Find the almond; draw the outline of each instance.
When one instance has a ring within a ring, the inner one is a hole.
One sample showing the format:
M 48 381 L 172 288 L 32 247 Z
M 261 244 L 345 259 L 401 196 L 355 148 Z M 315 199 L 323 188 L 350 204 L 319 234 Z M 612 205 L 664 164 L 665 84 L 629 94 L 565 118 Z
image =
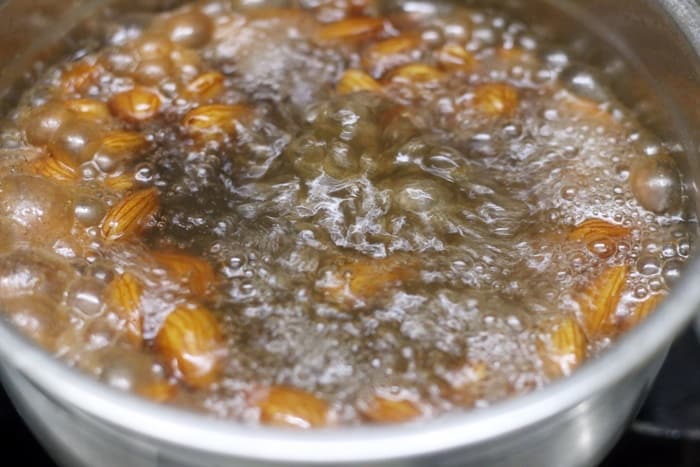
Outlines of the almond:
M 78 177 L 76 172 L 76 168 L 71 164 L 57 159 L 51 156 L 48 156 L 32 161 L 29 165 L 30 170 L 34 173 L 54 180 L 63 181 L 76 181 Z
M 79 61 L 69 66 L 63 73 L 61 77 L 61 82 L 64 88 L 69 92 L 84 93 L 93 85 L 97 84 L 100 76 L 104 70 L 99 64 L 93 64 L 86 61 Z
M 159 208 L 159 200 L 157 188 L 150 188 L 135 192 L 125 197 L 109 209 L 102 222 L 101 227 L 102 235 L 106 240 L 113 241 L 130 237 L 141 233 L 148 223 L 157 212 Z
M 443 72 L 432 66 L 420 63 L 412 63 L 400 67 L 391 72 L 387 79 L 390 81 L 407 84 L 419 84 L 434 83 L 443 79 L 445 75 Z
M 86 99 L 74 99 L 65 101 L 65 106 L 70 110 L 78 114 L 82 117 L 101 123 L 110 122 L 111 116 L 109 109 L 106 104 L 101 101 L 94 99 L 84 98 Z
M 200 75 L 187 85 L 186 92 L 189 97 L 204 100 L 212 99 L 222 93 L 224 89 L 224 76 L 218 72 L 208 72 Z
M 661 302 L 665 296 L 665 294 L 655 294 L 640 302 L 634 307 L 632 311 L 625 319 L 623 325 L 624 330 L 628 330 L 636 326 L 647 318 L 657 307 Z
M 268 425 L 289 427 L 305 429 L 324 426 L 328 423 L 329 407 L 326 402 L 305 391 L 287 386 L 273 386 L 266 390 L 264 397 L 254 403 L 260 409 L 260 421 Z
M 381 85 L 369 75 L 360 70 L 349 69 L 345 71 L 337 85 L 337 92 L 340 94 L 347 94 L 355 92 L 365 91 L 381 93 L 382 89 Z
M 391 398 L 375 395 L 371 400 L 358 406 L 358 409 L 367 420 L 377 423 L 401 423 L 416 419 L 421 416 L 422 412 L 418 406 L 412 401 L 407 399 Z
M 195 139 L 203 140 L 220 139 L 226 136 L 235 137 L 237 132 L 236 123 L 240 122 L 243 118 L 250 114 L 250 109 L 244 105 L 233 105 L 213 104 L 198 107 L 188 112 L 184 118 L 182 124 L 186 132 Z
M 475 67 L 476 61 L 473 55 L 463 47 L 455 44 L 445 44 L 438 52 L 438 62 L 443 69 L 448 71 L 463 72 L 469 72 Z
M 319 28 L 317 36 L 319 40 L 323 41 L 350 40 L 357 40 L 366 39 L 379 34 L 384 28 L 384 20 L 380 18 L 366 17 L 354 17 L 327 24 Z
M 623 265 L 609 267 L 592 282 L 584 293 L 578 300 L 582 311 L 584 329 L 590 337 L 596 338 L 602 335 L 608 335 L 614 332 L 614 318 L 627 278 L 629 266 Z
M 336 303 L 353 308 L 362 308 L 376 301 L 389 289 L 400 285 L 417 277 L 418 271 L 411 260 L 402 256 L 396 256 L 383 259 L 365 259 L 355 260 L 345 264 L 340 264 L 331 268 L 323 279 L 316 284 L 325 298 Z
M 130 341 L 140 347 L 143 338 L 142 333 L 142 323 L 143 319 L 140 308 L 142 296 L 143 287 L 136 277 L 129 273 L 125 273 L 116 277 L 108 286 L 105 293 L 106 295 L 105 303 L 124 321 L 127 335 Z
M 113 115 L 127 122 L 136 123 L 148 120 L 156 116 L 160 110 L 161 104 L 161 99 L 156 93 L 144 88 L 137 87 L 128 91 L 122 92 L 115 95 L 109 100 L 109 107 Z
M 616 240 L 624 238 L 630 235 L 630 231 L 628 228 L 610 223 L 600 219 L 589 219 L 580 224 L 568 234 L 567 239 L 571 241 L 578 241 L 585 244 L 590 252 L 604 259 L 613 255 L 617 249 Z
M 364 68 L 376 76 L 381 76 L 388 70 L 408 63 L 415 59 L 413 52 L 420 46 L 420 40 L 418 36 L 405 34 L 373 43 L 366 48 L 362 54 L 362 64 Z
M 187 254 L 176 252 L 161 251 L 152 253 L 154 259 L 168 269 L 177 281 L 185 284 L 195 295 L 204 295 L 215 281 L 215 272 L 211 265 L 206 261 L 200 258 Z
M 113 155 L 122 155 L 125 157 L 138 155 L 141 152 L 148 147 L 148 142 L 144 136 L 139 132 L 127 131 L 117 131 L 106 134 L 103 138 L 101 146 L 101 150 Z
M 485 83 L 477 86 L 474 91 L 474 105 L 478 110 L 487 115 L 496 117 L 509 116 L 513 114 L 517 108 L 519 99 L 517 89 L 510 85 L 505 83 Z
M 134 187 L 136 183 L 133 173 L 126 173 L 108 177 L 104 180 L 105 186 L 115 191 L 122 192 L 128 191 Z
M 586 359 L 587 353 L 587 339 L 579 323 L 573 317 L 568 316 L 563 317 L 553 324 L 543 345 L 539 347 L 541 357 L 544 363 L 545 372 L 549 377 L 554 378 L 565 375 L 568 375 Z
M 218 379 L 222 371 L 226 353 L 225 341 L 216 318 L 209 310 L 200 306 L 179 306 L 168 315 L 155 339 L 156 347 L 163 357 L 169 362 L 185 383 L 195 388 L 205 388 Z

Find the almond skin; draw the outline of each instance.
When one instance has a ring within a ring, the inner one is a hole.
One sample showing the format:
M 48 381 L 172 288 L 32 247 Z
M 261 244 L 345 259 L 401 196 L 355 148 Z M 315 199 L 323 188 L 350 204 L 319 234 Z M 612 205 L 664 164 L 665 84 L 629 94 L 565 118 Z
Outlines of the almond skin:
M 109 209 L 102 222 L 101 227 L 101 231 L 104 238 L 109 241 L 123 240 L 141 233 L 159 209 L 159 200 L 157 188 L 150 188 L 135 192 L 125 197 Z
M 407 84 L 424 84 L 437 82 L 443 79 L 445 75 L 442 71 L 432 66 L 420 63 L 414 63 L 401 66 L 390 73 L 387 80 Z
M 208 262 L 200 258 L 183 253 L 164 251 L 151 253 L 155 260 L 166 268 L 176 280 L 186 285 L 196 295 L 205 295 L 211 286 L 215 282 L 216 276 L 214 270 Z
M 305 429 L 325 426 L 328 422 L 329 408 L 326 402 L 307 392 L 295 388 L 284 386 L 273 386 L 266 390 L 266 394 L 254 404 L 259 408 L 261 422 L 268 425 Z
M 519 100 L 518 91 L 512 86 L 505 83 L 486 83 L 476 87 L 474 93 L 474 104 L 477 109 L 488 116 L 498 117 L 509 116 L 513 114 L 517 108 Z
M 637 304 L 623 322 L 623 326 L 624 330 L 628 330 L 636 326 L 646 319 L 656 308 L 661 302 L 665 298 L 665 294 L 657 294 L 649 297 L 645 300 Z
M 218 72 L 207 72 L 198 76 L 186 86 L 186 91 L 187 97 L 203 100 L 208 100 L 218 96 L 224 91 L 224 76 Z
M 225 341 L 216 318 L 209 310 L 200 306 L 183 306 L 174 309 L 165 320 L 155 339 L 155 345 L 159 352 L 188 385 L 195 388 L 206 388 L 220 377 L 222 371 L 226 353 Z
M 73 99 L 65 102 L 65 106 L 70 110 L 78 114 L 83 117 L 102 123 L 109 122 L 111 119 L 111 115 L 109 109 L 106 104 L 101 101 L 94 99 L 85 98 L 83 99 Z
M 420 417 L 422 413 L 419 407 L 413 402 L 407 399 L 397 399 L 384 397 L 376 394 L 371 400 L 361 405 L 358 408 L 362 414 L 368 421 L 385 424 L 394 423 L 402 423 L 410 421 Z
M 580 224 L 568 234 L 567 239 L 571 241 L 578 241 L 586 244 L 588 250 L 592 253 L 604 259 L 613 255 L 617 250 L 616 242 L 630 235 L 630 230 L 625 227 L 613 224 L 609 222 L 599 219 L 589 219 Z
M 366 73 L 360 70 L 349 69 L 345 71 L 337 85 L 337 92 L 342 95 L 355 92 L 366 91 L 380 93 L 382 92 L 382 87 L 376 80 Z
M 156 93 L 144 88 L 139 87 L 114 95 L 109 102 L 109 107 L 113 115 L 125 121 L 132 123 L 137 123 L 152 119 L 158 114 L 161 106 L 161 99 Z
M 125 273 L 116 277 L 107 287 L 105 301 L 110 307 L 125 323 L 125 327 L 127 335 L 130 341 L 140 347 L 143 339 L 142 330 L 142 323 L 143 319 L 140 308 L 143 289 L 142 285 L 136 277 L 129 273 Z
M 219 140 L 229 136 L 234 139 L 237 132 L 236 123 L 240 121 L 245 117 L 250 114 L 250 110 L 247 106 L 239 105 L 212 104 L 201 106 L 189 111 L 183 119 L 182 124 L 186 132 L 195 139 L 200 141 Z
M 472 54 L 463 47 L 453 44 L 447 44 L 438 51 L 438 61 L 442 69 L 447 71 L 462 72 L 468 72 L 474 69 L 476 65 L 476 60 Z
M 587 334 L 592 338 L 615 333 L 615 324 L 614 320 L 616 311 L 624 289 L 629 270 L 628 266 L 624 264 L 611 267 L 606 270 L 595 279 L 578 299 L 583 318 L 582 324 Z
M 371 304 L 381 297 L 388 290 L 404 283 L 415 279 L 418 271 L 411 260 L 402 256 L 395 256 L 382 259 L 370 259 L 364 258 L 347 263 L 334 266 L 325 278 L 316 284 L 318 288 L 325 298 L 333 302 L 352 308 L 362 308 Z
M 384 29 L 384 20 L 380 18 L 366 17 L 355 17 L 327 24 L 319 28 L 317 35 L 318 39 L 322 41 L 353 40 L 360 40 L 369 38 L 378 34 Z
M 76 181 L 78 177 L 77 176 L 76 169 L 73 165 L 50 156 L 38 159 L 30 163 L 30 170 L 35 174 L 55 180 L 60 181 Z
M 582 328 L 576 319 L 570 316 L 566 316 L 559 319 L 553 324 L 545 342 L 537 348 L 544 363 L 545 373 L 551 378 L 556 378 L 561 376 L 568 375 L 586 359 L 587 355 L 587 339 Z

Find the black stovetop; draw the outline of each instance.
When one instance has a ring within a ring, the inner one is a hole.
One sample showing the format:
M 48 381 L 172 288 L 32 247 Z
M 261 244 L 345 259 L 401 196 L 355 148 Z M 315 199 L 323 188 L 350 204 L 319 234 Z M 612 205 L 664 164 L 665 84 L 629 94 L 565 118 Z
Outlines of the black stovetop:
M 691 327 L 674 344 L 644 407 L 636 420 L 600 467 L 700 467 L 700 341 Z M 54 467 L 53 463 L 21 420 L 0 387 L 0 436 L 4 459 L 22 459 L 25 466 Z

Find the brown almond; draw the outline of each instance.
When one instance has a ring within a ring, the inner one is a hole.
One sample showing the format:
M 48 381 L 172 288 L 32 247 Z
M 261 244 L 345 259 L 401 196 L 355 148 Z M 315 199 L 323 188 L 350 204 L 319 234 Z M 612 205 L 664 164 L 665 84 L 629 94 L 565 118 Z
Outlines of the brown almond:
M 122 92 L 115 95 L 109 100 L 109 107 L 113 115 L 127 122 L 136 123 L 148 120 L 156 116 L 160 110 L 161 104 L 161 98 L 154 92 L 144 88 L 137 87 L 128 91 Z
M 445 75 L 442 71 L 432 66 L 420 63 L 412 63 L 400 67 L 391 72 L 388 77 L 389 81 L 408 84 L 419 84 L 434 83 L 443 79 Z
M 625 285 L 629 270 L 627 264 L 609 267 L 593 281 L 578 300 L 582 312 L 584 328 L 588 335 L 594 338 L 604 335 L 611 335 L 614 331 L 614 317 Z
M 218 72 L 207 72 L 198 76 L 186 86 L 186 92 L 189 97 L 201 100 L 208 100 L 218 96 L 224 91 L 224 76 Z
M 130 237 L 141 233 L 148 223 L 157 212 L 159 208 L 159 198 L 157 189 L 153 188 L 149 188 L 135 192 L 126 196 L 121 200 L 109 209 L 102 222 L 101 227 L 102 235 L 106 240 L 113 241 Z
M 173 398 L 177 393 L 177 386 L 166 381 L 159 381 L 157 382 L 150 382 L 149 384 L 139 385 L 135 388 L 136 392 L 141 396 L 156 402 L 164 402 Z
M 78 177 L 76 169 L 73 165 L 50 156 L 32 161 L 29 165 L 30 170 L 34 173 L 54 180 L 63 181 L 76 181 Z
M 130 190 L 136 185 L 136 181 L 133 173 L 124 173 L 117 175 L 107 177 L 104 181 L 105 186 L 115 191 L 121 192 L 125 192 Z
M 305 429 L 325 426 L 328 422 L 329 407 L 326 402 L 303 390 L 285 386 L 273 386 L 266 390 L 266 395 L 254 403 L 260 409 L 260 421 L 265 424 L 275 426 L 280 426 Z
M 87 61 L 80 61 L 71 65 L 62 73 L 61 82 L 64 88 L 68 91 L 81 93 L 85 92 L 93 85 L 97 84 L 100 76 L 104 70 L 101 65 L 90 63 Z
M 216 318 L 209 310 L 200 306 L 179 306 L 168 315 L 155 339 L 156 346 L 161 355 L 169 362 L 185 383 L 196 388 L 205 388 L 218 379 L 222 371 L 226 353 L 225 341 Z
M 454 403 L 464 407 L 472 407 L 478 398 L 482 397 L 483 389 L 483 383 L 486 379 L 489 373 L 488 365 L 482 361 L 468 361 L 454 371 L 450 371 L 448 381 L 449 386 L 446 390 L 446 395 Z
M 318 39 L 322 41 L 351 40 L 359 40 L 369 38 L 379 34 L 384 28 L 384 20 L 380 18 L 368 17 L 354 17 L 331 23 L 325 25 L 320 27 L 317 34 Z
M 636 326 L 643 321 L 654 311 L 664 298 L 666 294 L 660 293 L 662 294 L 655 294 L 640 302 L 632 309 L 631 313 L 627 316 L 623 322 L 623 329 L 628 330 Z
M 560 376 L 568 375 L 584 361 L 587 355 L 587 340 L 583 330 L 577 320 L 569 316 L 563 317 L 553 324 L 546 338 L 544 345 L 539 346 L 540 355 L 543 361 L 545 373 L 551 378 L 556 378 Z
M 136 155 L 138 154 L 148 147 L 148 142 L 144 136 L 141 133 L 132 131 L 115 131 L 107 134 L 103 137 L 101 149 L 111 154 L 121 154 Z
M 409 258 L 398 256 L 381 259 L 362 259 L 352 262 L 335 266 L 330 270 L 328 275 L 318 282 L 317 286 L 325 298 L 336 303 L 353 308 L 361 308 L 371 304 L 383 296 L 385 292 L 417 277 L 418 272 L 413 261 Z
M 404 423 L 415 419 L 421 416 L 422 412 L 418 406 L 413 401 L 406 399 L 398 399 L 384 397 L 376 394 L 369 402 L 358 404 L 358 409 L 365 418 L 372 422 L 385 424 L 392 423 Z
M 143 338 L 142 331 L 142 325 L 143 319 L 140 308 L 143 291 L 143 287 L 138 279 L 130 273 L 125 273 L 116 277 L 108 286 L 106 290 L 106 297 L 105 301 L 110 308 L 124 321 L 127 335 L 130 341 L 135 344 L 140 346 Z
M 438 52 L 438 61 L 440 65 L 444 70 L 458 72 L 468 72 L 474 69 L 476 64 L 476 60 L 472 54 L 463 47 L 455 44 L 445 44 Z
M 195 139 L 204 140 L 219 139 L 226 136 L 235 137 L 237 132 L 236 123 L 241 121 L 245 117 L 250 114 L 250 109 L 244 105 L 235 105 L 213 104 L 198 107 L 188 112 L 184 118 L 182 124 L 186 132 Z
M 517 89 L 510 85 L 505 83 L 486 83 L 477 86 L 474 91 L 474 105 L 478 110 L 487 115 L 497 117 L 513 115 L 518 105 L 519 99 Z
M 167 268 L 177 281 L 184 283 L 195 295 L 204 295 L 209 289 L 215 281 L 216 276 L 213 267 L 206 261 L 197 257 L 183 253 L 164 251 L 152 252 L 152 254 L 155 260 L 162 265 Z
M 85 98 L 83 99 L 73 99 L 65 101 L 65 106 L 70 110 L 80 115 L 81 117 L 89 119 L 93 121 L 104 123 L 110 121 L 111 117 L 111 114 L 108 107 L 104 102 L 94 99 Z
M 360 70 L 351 69 L 345 71 L 337 85 L 337 92 L 342 95 L 356 92 L 365 91 L 380 93 L 382 92 L 382 87 L 376 80 L 366 73 Z
M 621 239 L 629 236 L 630 232 L 628 228 L 621 226 L 599 219 L 588 219 L 576 227 L 568 234 L 567 239 L 571 241 L 578 241 L 584 243 L 590 252 L 604 259 L 613 255 L 617 250 L 616 242 Z
M 416 35 L 411 35 L 406 34 L 375 42 L 369 45 L 362 53 L 362 64 L 364 68 L 376 76 L 381 76 L 388 70 L 395 67 L 409 63 L 414 59 L 412 52 L 420 46 L 420 38 Z

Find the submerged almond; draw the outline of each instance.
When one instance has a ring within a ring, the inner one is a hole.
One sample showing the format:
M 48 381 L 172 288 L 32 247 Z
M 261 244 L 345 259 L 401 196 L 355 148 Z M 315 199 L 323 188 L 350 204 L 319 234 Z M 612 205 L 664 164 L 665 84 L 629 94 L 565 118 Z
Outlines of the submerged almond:
M 183 253 L 175 252 L 161 251 L 152 253 L 155 260 L 167 268 L 177 281 L 184 283 L 195 295 L 204 295 L 215 281 L 215 272 L 211 265 L 206 261 L 200 258 Z
M 226 350 L 225 341 L 218 322 L 212 312 L 202 306 L 179 306 L 168 315 L 155 339 L 156 347 L 161 354 L 181 376 L 182 380 L 192 387 L 199 388 L 205 388 L 218 379 L 222 371 Z
M 161 98 L 154 92 L 144 88 L 138 87 L 115 95 L 109 100 L 109 107 L 112 113 L 119 118 L 128 122 L 136 123 L 151 119 L 157 115 L 161 106 Z
M 398 256 L 381 259 L 362 259 L 332 267 L 323 278 L 317 283 L 317 287 L 326 299 L 336 303 L 354 308 L 362 308 L 374 302 L 390 289 L 398 286 L 417 277 L 418 271 L 411 259 Z
M 55 180 L 62 181 L 76 181 L 78 177 L 75 166 L 50 156 L 34 160 L 29 166 L 31 171 L 36 174 Z
M 579 241 L 585 244 L 590 252 L 604 259 L 613 255 L 617 249 L 616 242 L 620 239 L 627 237 L 630 233 L 630 229 L 599 219 L 590 219 L 585 221 L 576 227 L 568 234 L 567 239 L 571 241 Z
M 106 291 L 106 302 L 115 313 L 124 321 L 126 333 L 130 341 L 135 344 L 140 345 L 142 341 L 142 323 L 143 319 L 140 308 L 143 290 L 142 284 L 136 277 L 129 273 L 125 273 L 116 277 L 109 285 Z
M 584 329 L 590 337 L 598 337 L 614 333 L 614 317 L 624 289 L 629 269 L 627 264 L 615 266 L 609 267 L 592 282 L 578 300 L 582 312 Z
M 198 76 L 187 85 L 186 91 L 189 97 L 204 100 L 211 99 L 219 95 L 224 89 L 224 76 L 218 72 L 207 72 Z
M 268 425 L 281 426 L 304 429 L 322 427 L 328 423 L 329 407 L 326 402 L 305 391 L 287 386 L 273 386 L 266 390 L 264 396 L 255 402 L 260 411 L 260 421 Z
M 86 92 L 92 86 L 98 83 L 99 78 L 103 70 L 101 65 L 90 63 L 87 61 L 79 61 L 68 67 L 63 73 L 61 77 L 61 82 L 63 86 L 67 91 L 81 93 Z
M 504 116 L 508 116 L 514 113 L 518 105 L 519 99 L 517 89 L 510 85 L 505 83 L 486 83 L 477 86 L 474 91 L 474 104 L 477 109 L 486 115 L 498 117 Z
M 237 132 L 236 124 L 240 122 L 243 118 L 250 114 L 250 109 L 244 105 L 235 105 L 213 104 L 198 107 L 188 112 L 184 118 L 182 124 L 186 132 L 195 139 L 203 140 L 220 139 L 226 136 L 235 137 Z
M 549 377 L 554 378 L 564 375 L 568 375 L 586 359 L 587 353 L 587 339 L 579 323 L 573 317 L 567 316 L 556 321 L 552 326 L 543 345 L 540 346 L 540 355 L 544 363 L 545 372 Z
M 73 99 L 65 102 L 65 106 L 70 110 L 78 114 L 82 117 L 101 123 L 107 122 L 111 119 L 111 115 L 109 109 L 105 103 L 95 99 L 84 98 L 82 99 Z
M 317 36 L 320 41 L 351 40 L 366 39 L 378 34 L 384 29 L 384 20 L 380 18 L 368 17 L 354 17 L 327 24 L 319 28 Z
M 365 91 L 381 93 L 382 89 L 381 85 L 368 74 L 360 70 L 349 69 L 345 71 L 337 85 L 337 90 L 339 94 L 347 94 L 355 92 Z
M 157 189 L 153 188 L 149 188 L 135 192 L 126 196 L 109 209 L 102 222 L 101 231 L 104 238 L 111 241 L 127 238 L 134 235 L 138 235 L 147 225 L 159 209 L 159 198 Z
M 418 406 L 413 401 L 403 398 L 390 398 L 379 395 L 375 395 L 368 401 L 361 403 L 358 408 L 362 415 L 368 420 L 377 423 L 403 423 L 417 418 L 421 416 L 422 412 Z
M 400 67 L 391 72 L 388 78 L 391 81 L 410 84 L 424 84 L 437 82 L 445 77 L 444 73 L 438 69 L 432 66 L 420 63 L 414 63 L 406 65 Z
M 472 71 L 476 64 L 476 60 L 472 54 L 463 47 L 455 44 L 446 44 L 438 51 L 438 61 L 441 67 L 447 71 L 464 72 Z

